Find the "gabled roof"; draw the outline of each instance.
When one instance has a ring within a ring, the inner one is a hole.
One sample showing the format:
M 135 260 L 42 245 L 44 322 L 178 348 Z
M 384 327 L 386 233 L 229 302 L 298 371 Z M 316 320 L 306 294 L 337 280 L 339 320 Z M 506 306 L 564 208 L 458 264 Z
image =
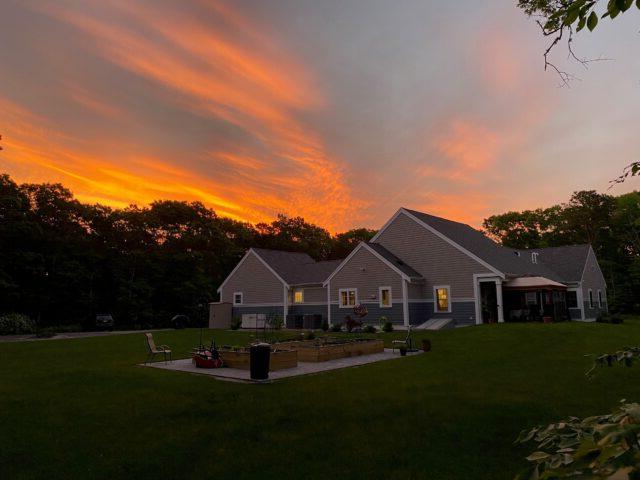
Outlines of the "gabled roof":
M 384 247 L 382 245 L 368 242 L 366 245 L 372 249 L 403 273 L 410 278 L 415 279 L 420 279 L 423 277 L 421 275 L 403 261 L 394 255 Z
M 251 249 L 266 263 L 289 285 L 314 284 L 322 284 L 325 280 L 339 264 L 341 260 L 333 261 L 325 261 L 317 262 L 306 253 L 294 252 L 257 248 Z
M 416 271 L 386 249 L 382 245 L 368 242 L 361 241 L 344 260 L 340 261 L 339 265 L 335 269 L 326 279 L 322 285 L 326 285 L 340 270 L 360 249 L 364 248 L 397 273 L 404 279 L 408 281 L 423 280 L 423 277 Z
M 589 245 L 581 245 L 525 250 L 518 250 L 501 246 L 477 230 L 468 225 L 417 211 L 403 208 L 401 210 L 440 233 L 460 247 L 490 266 L 508 276 L 542 276 L 558 281 L 569 282 L 580 281 L 588 253 Z M 538 262 L 534 264 L 531 260 L 531 252 L 538 252 Z

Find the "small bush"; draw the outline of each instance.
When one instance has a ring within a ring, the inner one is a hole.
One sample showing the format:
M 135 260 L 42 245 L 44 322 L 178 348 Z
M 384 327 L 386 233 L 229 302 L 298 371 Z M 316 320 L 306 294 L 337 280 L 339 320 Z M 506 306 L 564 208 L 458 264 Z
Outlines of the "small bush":
M 394 330 L 393 325 L 390 321 L 386 321 L 383 326 L 382 328 L 383 332 L 388 333 L 392 332 Z
M 56 335 L 56 331 L 54 327 L 47 327 L 45 328 L 39 329 L 35 335 L 39 338 L 51 338 L 55 336 Z
M 330 329 L 332 333 L 333 332 L 341 332 L 342 330 L 342 325 L 340 324 L 333 324 Z
M 28 316 L 16 313 L 11 313 L 1 316 L 0 317 L 0 335 L 19 334 L 27 334 L 35 332 L 35 322 L 31 319 Z
M 376 333 L 377 329 L 372 325 L 367 325 L 362 328 L 362 332 L 365 333 Z
M 324 321 L 321 327 L 324 332 L 327 332 L 329 329 L 329 325 L 327 321 Z
M 597 317 L 596 321 L 599 323 L 618 324 L 619 324 L 623 323 L 623 319 L 620 315 L 616 314 L 602 313 Z
M 277 330 L 281 330 L 284 326 L 284 322 L 283 318 L 279 315 L 275 315 L 274 317 L 269 320 L 269 324 L 273 329 Z
M 310 330 L 306 333 L 305 338 L 308 340 L 312 340 L 316 338 L 316 337 L 315 333 L 311 330 Z
M 234 317 L 231 322 L 230 327 L 233 330 L 237 330 L 241 327 L 242 321 L 240 317 Z

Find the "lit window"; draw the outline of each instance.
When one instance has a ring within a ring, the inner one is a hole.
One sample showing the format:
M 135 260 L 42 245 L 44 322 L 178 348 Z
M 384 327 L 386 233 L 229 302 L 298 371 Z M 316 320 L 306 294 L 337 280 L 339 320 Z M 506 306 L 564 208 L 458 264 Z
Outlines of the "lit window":
M 388 308 L 392 306 L 392 292 L 391 287 L 380 287 L 379 300 L 379 306 L 382 308 Z
M 234 305 L 239 305 L 243 303 L 243 293 L 241 292 L 235 292 L 233 296 L 233 301 Z
M 340 289 L 339 294 L 340 292 L 340 302 L 339 304 L 340 308 L 344 308 L 355 307 L 357 302 L 357 289 L 353 288 L 346 289 Z
M 296 289 L 294 292 L 294 303 L 303 303 L 304 301 L 303 289 Z
M 444 286 L 442 287 L 435 287 L 435 301 L 436 299 L 435 308 L 435 312 L 450 312 L 450 298 L 449 287 Z

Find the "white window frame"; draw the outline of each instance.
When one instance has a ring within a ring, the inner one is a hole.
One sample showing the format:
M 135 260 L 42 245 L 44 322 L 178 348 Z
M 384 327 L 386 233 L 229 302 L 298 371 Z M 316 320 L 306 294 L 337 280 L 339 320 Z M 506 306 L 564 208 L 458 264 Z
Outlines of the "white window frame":
M 433 288 L 434 310 L 434 313 L 451 313 L 452 309 L 452 304 L 451 289 L 450 285 L 435 285 Z M 446 310 L 438 310 L 438 303 L 437 290 L 443 289 L 447 289 L 448 309 Z
M 382 308 L 392 308 L 393 304 L 392 293 L 392 288 L 389 286 L 382 286 L 380 287 L 379 288 L 379 307 Z M 388 294 L 389 304 L 384 306 L 383 302 L 383 298 L 382 293 L 384 290 L 388 290 Z
M 598 305 L 600 309 L 601 309 L 603 305 L 603 301 L 602 290 L 598 289 Z
M 304 289 L 302 288 L 297 288 L 293 290 L 293 303 L 296 304 L 303 304 L 304 302 Z M 296 293 L 299 292 L 300 292 L 301 296 L 301 301 L 296 301 Z
M 592 309 L 594 308 L 593 294 L 593 290 L 592 289 L 588 289 L 588 296 L 589 304 L 589 308 Z
M 243 292 L 234 292 L 233 295 L 233 305 L 243 305 L 244 301 L 243 296 Z M 236 296 L 239 295 L 240 297 L 240 301 L 238 304 L 236 301 Z
M 339 308 L 344 309 L 352 308 L 358 305 L 358 289 L 356 288 L 343 288 L 339 289 L 339 297 L 338 295 Z M 350 291 L 354 291 L 355 303 L 354 305 L 343 305 L 342 300 L 342 292 L 346 292 L 347 294 L 347 302 L 348 300 Z

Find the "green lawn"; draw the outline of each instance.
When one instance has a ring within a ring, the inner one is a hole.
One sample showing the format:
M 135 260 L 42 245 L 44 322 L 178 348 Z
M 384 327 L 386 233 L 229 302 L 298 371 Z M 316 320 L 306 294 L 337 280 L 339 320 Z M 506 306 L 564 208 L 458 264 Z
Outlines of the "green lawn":
M 626 345 L 640 344 L 640 319 L 617 325 L 568 323 L 552 325 L 532 324 L 494 325 L 416 334 L 416 338 L 427 336 L 433 341 L 432 353 L 265 385 L 250 385 L 217 381 L 209 377 L 137 367 L 146 355 L 142 335 L 0 344 L 0 478 L 358 478 L 509 479 L 527 463 L 522 459 L 529 448 L 512 445 L 520 429 L 570 415 L 582 416 L 610 411 L 621 398 L 640 400 L 640 367 L 604 369 L 591 381 L 583 376 L 591 361 L 582 355 L 610 351 Z M 156 332 L 156 342 L 170 344 L 176 353 L 185 352 L 198 341 L 198 330 Z M 237 345 L 248 340 L 248 333 L 209 331 L 220 342 Z M 380 335 L 389 342 L 400 333 Z

